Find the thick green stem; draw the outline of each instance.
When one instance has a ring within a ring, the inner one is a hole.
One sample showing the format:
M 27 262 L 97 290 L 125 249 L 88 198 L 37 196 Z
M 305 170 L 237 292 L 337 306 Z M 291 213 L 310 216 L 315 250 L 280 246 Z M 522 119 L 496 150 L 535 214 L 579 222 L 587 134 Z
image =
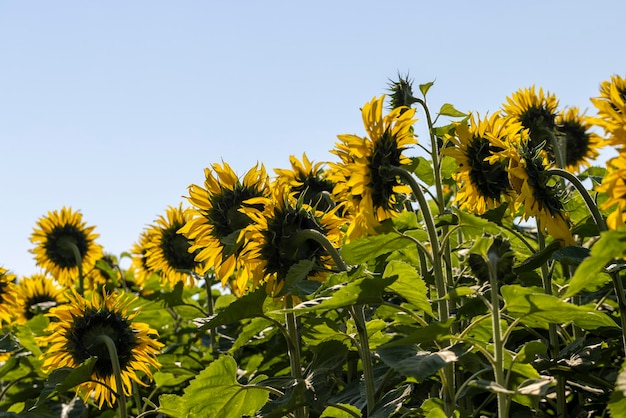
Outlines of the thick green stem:
M 497 260 L 488 260 L 487 264 L 488 266 L 491 291 L 492 325 L 494 349 L 494 375 L 496 384 L 503 388 L 507 386 L 505 381 L 504 368 L 504 340 L 503 342 L 500 320 L 500 307 L 498 287 L 497 266 Z M 507 394 L 501 392 L 497 392 L 498 417 L 507 417 L 509 404 Z
M 212 292 L 213 276 L 208 273 L 204 275 L 205 281 L 207 304 L 207 311 L 209 316 L 212 317 L 214 314 L 214 306 Z M 211 349 L 215 352 L 216 348 L 216 332 L 217 334 L 216 328 L 211 328 L 209 331 Z
M 111 338 L 107 335 L 102 334 L 96 337 L 96 342 L 105 344 L 109 355 L 116 383 L 116 394 L 120 418 L 127 418 L 126 401 L 126 396 L 124 392 L 123 383 L 118 355 L 115 344 Z
M 71 251 L 74 257 L 78 270 L 78 293 L 82 296 L 84 293 L 84 278 L 82 268 L 82 258 L 79 250 L 75 241 L 71 239 L 67 238 L 61 240 L 60 245 Z
M 297 326 L 296 317 L 293 311 L 290 310 L 293 308 L 293 300 L 292 295 L 289 294 L 285 296 L 285 306 L 288 310 L 285 315 L 286 327 L 292 344 L 288 344 L 289 355 L 291 372 L 293 377 L 299 386 L 302 381 L 303 376 L 302 374 L 300 352 L 299 336 Z M 304 418 L 306 415 L 305 407 L 298 407 L 295 412 L 297 418 Z

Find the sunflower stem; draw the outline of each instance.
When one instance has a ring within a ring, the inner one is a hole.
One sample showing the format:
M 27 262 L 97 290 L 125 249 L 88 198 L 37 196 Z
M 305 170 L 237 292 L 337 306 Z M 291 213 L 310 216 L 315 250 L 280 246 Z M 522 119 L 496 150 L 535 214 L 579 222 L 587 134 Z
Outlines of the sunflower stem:
M 558 169 L 551 169 L 546 172 L 549 174 L 559 176 L 567 180 L 578 190 L 589 210 L 600 232 L 608 230 L 606 224 L 595 202 L 580 180 L 573 174 L 565 170 L 556 168 Z
M 288 348 L 291 372 L 293 377 L 296 381 L 296 387 L 300 385 L 303 377 L 302 375 L 299 338 L 297 326 L 296 317 L 292 310 L 293 306 L 293 298 L 291 294 L 287 294 L 285 297 L 285 306 L 288 311 L 286 312 L 285 317 L 286 327 L 292 344 L 288 344 Z M 296 418 L 302 418 L 306 417 L 306 406 L 302 406 L 295 409 Z
M 59 244 L 72 252 L 77 266 L 78 272 L 78 292 L 82 297 L 84 294 L 84 278 L 82 268 L 82 257 L 79 249 L 74 240 L 63 238 Z
M 208 316 L 211 317 L 214 315 L 214 306 L 212 293 L 213 275 L 207 273 L 204 277 L 205 281 L 206 292 L 207 302 L 207 308 Z M 211 349 L 215 352 L 216 346 L 215 348 L 216 342 L 216 328 L 209 328 L 209 333 Z
M 110 358 L 116 383 L 116 393 L 118 402 L 119 414 L 120 418 L 127 418 L 126 399 L 123 387 L 123 382 L 121 374 L 121 370 L 117 350 L 115 344 L 111 338 L 107 335 L 101 334 L 96 337 L 95 341 L 105 344 Z
M 324 234 L 316 230 L 312 229 L 304 229 L 299 231 L 294 238 L 293 244 L 297 245 L 309 239 L 313 240 L 322 246 L 329 254 L 332 258 L 335 264 L 339 269 L 343 271 L 347 271 L 348 267 L 338 251 L 327 238 Z
M 566 143 L 563 141 L 559 141 L 556 135 L 552 131 L 548 131 L 547 134 L 550 140 L 552 147 L 554 151 L 555 158 L 558 168 L 562 169 L 566 167 L 565 154 L 566 156 Z
M 491 289 L 491 296 L 492 324 L 494 351 L 494 375 L 496 384 L 504 388 L 507 386 L 504 373 L 504 343 L 500 326 L 500 305 L 498 287 L 497 266 L 494 261 L 488 259 L 487 266 L 488 264 L 489 277 Z M 509 404 L 507 394 L 501 392 L 497 392 L 498 417 L 507 417 Z

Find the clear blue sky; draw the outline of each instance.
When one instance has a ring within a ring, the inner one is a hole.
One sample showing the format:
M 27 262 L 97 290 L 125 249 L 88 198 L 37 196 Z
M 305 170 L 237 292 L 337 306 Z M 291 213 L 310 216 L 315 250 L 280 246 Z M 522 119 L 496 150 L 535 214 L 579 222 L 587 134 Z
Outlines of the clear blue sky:
M 65 205 L 81 211 L 87 224 L 94 225 L 106 252 L 117 254 L 129 250 L 146 224 L 152 223 L 170 205 L 179 205 L 190 183 L 202 183 L 204 167 L 225 160 L 241 174 L 260 161 L 269 169 L 289 167 L 289 155 L 305 153 L 316 161 L 330 160 L 337 133 L 363 133 L 359 106 L 385 92 L 388 78 L 407 71 L 417 84 L 437 80 L 428 97 L 433 111 L 447 101 L 463 111 L 495 111 L 515 90 L 535 84 L 556 94 L 562 106 L 575 105 L 592 109 L 588 98 L 597 94 L 599 83 L 615 73 L 626 75 L 625 21 L 626 1 L 318 1 L 314 2 L 276 1 L 46 1 L 0 0 L 0 188 L 3 202 L 0 217 L 0 265 L 21 276 L 37 272 L 28 241 L 38 218 Z

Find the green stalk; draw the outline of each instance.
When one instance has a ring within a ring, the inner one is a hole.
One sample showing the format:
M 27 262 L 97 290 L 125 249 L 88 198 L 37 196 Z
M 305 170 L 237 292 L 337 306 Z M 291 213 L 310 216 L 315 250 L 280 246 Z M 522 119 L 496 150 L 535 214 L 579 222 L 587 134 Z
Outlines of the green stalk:
M 214 307 L 212 293 L 213 276 L 208 273 L 204 275 L 206 291 L 208 316 L 211 317 L 214 315 Z M 211 348 L 215 353 L 216 347 L 216 332 L 217 334 L 216 328 L 211 328 L 209 331 L 210 335 L 210 340 Z
M 110 358 L 115 378 L 119 413 L 119 418 L 127 418 L 126 402 L 126 398 L 123 387 L 123 383 L 121 375 L 121 370 L 117 351 L 113 340 L 108 335 L 103 334 L 96 336 L 96 341 L 105 344 Z
M 62 238 L 60 244 L 62 246 L 71 251 L 74 257 L 78 270 L 78 293 L 82 296 L 84 293 L 84 278 L 82 268 L 82 258 L 79 250 L 74 240 L 67 238 Z
M 504 342 L 502 338 L 500 310 L 499 293 L 498 289 L 497 266 L 496 262 L 491 260 L 487 260 L 491 290 L 492 325 L 494 349 L 494 375 L 496 384 L 503 388 L 507 387 L 504 374 Z M 497 392 L 498 417 L 507 417 L 509 404 L 507 394 L 501 392 Z
M 287 294 L 285 297 L 285 308 L 288 310 L 285 315 L 286 328 L 292 344 L 288 344 L 288 351 L 292 376 L 297 381 L 297 385 L 299 385 L 303 378 L 301 366 L 300 347 L 296 318 L 295 314 L 292 310 L 293 306 L 293 298 L 291 294 Z M 302 418 L 306 417 L 306 410 L 304 406 L 296 408 L 295 412 L 296 418 Z

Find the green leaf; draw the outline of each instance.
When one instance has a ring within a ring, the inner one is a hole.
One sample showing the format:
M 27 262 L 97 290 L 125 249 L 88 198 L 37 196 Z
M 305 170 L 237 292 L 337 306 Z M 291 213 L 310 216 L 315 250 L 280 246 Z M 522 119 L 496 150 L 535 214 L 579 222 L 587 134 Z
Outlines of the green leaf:
M 401 346 L 397 347 L 385 348 L 380 347 L 376 350 L 382 361 L 390 367 L 402 374 L 402 375 L 415 378 L 418 382 L 422 382 L 429 377 L 448 364 L 457 361 L 458 357 L 453 351 L 447 350 L 443 350 L 436 352 L 430 352 L 421 350 L 414 346 Z
M 396 260 L 388 263 L 383 274 L 383 278 L 390 278 L 395 277 L 395 280 L 387 289 L 392 291 L 405 298 L 410 303 L 422 310 L 430 316 L 434 316 L 431 305 L 427 297 L 428 291 L 425 283 L 417 270 L 410 265 L 404 262 Z
M 612 394 L 608 403 L 608 408 L 610 412 L 612 417 L 626 418 L 626 362 L 623 362 L 621 369 L 615 383 L 615 388 Z
M 441 106 L 439 113 L 439 115 L 443 116 L 456 117 L 463 117 L 467 116 L 466 114 L 462 112 L 457 110 L 452 104 L 446 103 Z
M 253 415 L 268 401 L 269 395 L 268 390 L 252 385 L 242 385 L 237 380 L 237 364 L 231 356 L 224 356 L 212 362 L 205 370 L 197 375 L 184 390 L 181 397 L 165 396 L 160 397 L 160 411 L 168 413 L 176 418 L 193 416 L 199 418 L 237 418 Z
M 434 322 L 424 327 L 419 328 L 405 337 L 397 339 L 379 347 L 379 349 L 384 349 L 408 345 L 423 344 L 431 343 L 434 341 L 444 341 L 450 337 L 450 328 L 455 319 L 449 319 L 445 322 Z
M 333 418 L 347 418 L 362 417 L 361 411 L 356 407 L 352 405 L 348 404 L 337 404 L 326 407 L 320 416 L 320 418 L 326 418 L 324 417 Z
M 237 322 L 243 319 L 263 316 L 263 305 L 267 295 L 265 287 L 259 287 L 253 292 L 246 294 L 235 300 L 211 317 L 205 318 L 200 318 L 195 320 L 196 324 L 202 329 L 208 329 Z
M 582 291 L 587 289 L 590 281 L 600 273 L 608 263 L 615 259 L 621 259 L 626 249 L 626 230 L 622 230 L 602 232 L 600 238 L 591 249 L 591 255 L 582 262 L 578 267 L 567 288 L 563 297 L 567 298 L 577 294 Z
M 402 407 L 402 403 L 411 395 L 411 385 L 407 384 L 399 387 L 388 392 L 377 402 L 369 418 L 387 418 L 394 415 Z
M 521 363 L 530 363 L 535 360 L 539 356 L 545 354 L 547 350 L 547 346 L 540 341 L 530 341 L 522 346 L 522 347 L 518 352 L 515 357 L 516 362 Z
M 294 285 L 301 282 L 307 278 L 315 266 L 316 263 L 312 260 L 305 259 L 300 261 L 289 268 L 284 284 L 280 292 L 275 297 L 279 297 L 291 292 Z
M 561 248 L 560 242 L 555 240 L 548 244 L 545 248 L 541 250 L 536 252 L 514 268 L 514 271 L 518 274 L 534 270 L 539 268 L 549 260 L 553 253 Z
M 552 254 L 552 259 L 566 265 L 578 265 L 590 256 L 590 249 L 578 246 L 568 246 L 560 248 Z
M 427 93 L 430 88 L 434 85 L 434 81 L 432 82 L 430 82 L 422 84 L 419 85 L 419 89 L 423 95 L 424 96 L 426 96 Z
M 446 155 L 442 157 L 441 164 L 441 177 L 444 179 L 451 178 L 454 173 L 458 170 L 458 164 L 455 158 Z
M 402 249 L 410 245 L 415 245 L 410 239 L 394 232 L 384 234 L 361 238 L 346 244 L 341 250 L 341 254 L 346 263 L 354 265 L 365 263 L 374 259 L 379 256 L 393 251 Z
M 429 186 L 434 186 L 434 173 L 432 165 L 430 161 L 423 157 L 419 156 L 420 157 L 412 158 L 413 173 L 422 181 Z
M 53 394 L 65 392 L 84 382 L 90 381 L 97 358 L 91 357 L 76 368 L 63 367 L 52 371 L 48 377 L 37 401 L 36 406 L 41 404 Z

